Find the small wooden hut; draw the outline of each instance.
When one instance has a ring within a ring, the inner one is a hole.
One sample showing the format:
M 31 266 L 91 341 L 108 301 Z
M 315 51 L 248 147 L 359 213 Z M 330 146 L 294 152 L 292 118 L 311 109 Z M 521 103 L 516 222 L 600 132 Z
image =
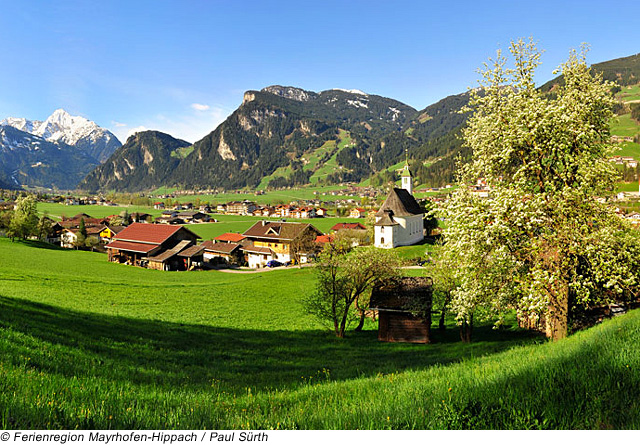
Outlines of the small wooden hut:
M 429 343 L 430 335 L 432 296 L 432 279 L 427 277 L 406 277 L 388 282 L 376 287 L 372 291 L 369 308 L 377 311 L 379 320 L 378 337 L 379 341 L 396 342 Z

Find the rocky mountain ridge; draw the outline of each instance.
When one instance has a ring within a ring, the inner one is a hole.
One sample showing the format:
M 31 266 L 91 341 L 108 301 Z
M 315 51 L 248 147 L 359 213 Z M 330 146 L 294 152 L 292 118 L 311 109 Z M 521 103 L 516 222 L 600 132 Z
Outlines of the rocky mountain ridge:
M 112 133 L 89 120 L 79 116 L 72 116 L 63 109 L 57 109 L 44 121 L 10 117 L 0 121 L 0 128 L 2 136 L 0 140 L 0 169 L 4 178 L 10 178 L 9 183 L 16 187 L 24 186 L 69 189 L 73 189 L 83 177 L 100 163 L 106 161 L 121 144 L 119 140 Z
M 143 185 L 149 188 L 167 185 L 188 188 L 207 188 L 282 187 L 321 183 L 358 182 L 402 159 L 406 148 L 411 153 L 431 140 L 433 135 L 441 136 L 447 134 L 464 119 L 457 114 L 460 104 L 466 103 L 465 95 L 461 100 L 443 100 L 438 106 L 419 111 L 399 101 L 354 90 L 335 89 L 317 92 L 289 86 L 272 85 L 260 90 L 251 90 L 244 93 L 242 104 L 221 124 L 207 136 L 188 147 L 174 148 L 170 173 L 159 182 L 161 177 L 155 174 L 153 181 L 147 178 L 145 168 L 125 169 L 108 167 L 114 160 L 119 166 L 123 159 L 111 159 L 79 186 L 90 191 L 103 190 L 136 191 Z M 116 172 L 126 171 L 127 178 L 117 177 Z M 127 155 L 143 159 L 144 153 L 131 154 Z M 113 156 L 121 156 L 123 150 Z

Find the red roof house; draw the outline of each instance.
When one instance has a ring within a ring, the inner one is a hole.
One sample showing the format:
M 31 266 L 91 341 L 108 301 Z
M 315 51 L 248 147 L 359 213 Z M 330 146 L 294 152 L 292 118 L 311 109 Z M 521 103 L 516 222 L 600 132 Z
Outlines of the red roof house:
M 197 243 L 198 236 L 184 227 L 180 226 L 139 223 L 133 223 L 116 235 L 113 241 L 106 246 L 109 253 L 109 261 L 137 265 L 157 263 L 162 265 L 157 267 L 166 270 L 171 267 L 167 262 L 183 250 Z M 166 251 L 175 251 L 172 255 L 166 255 Z M 155 260 L 163 254 L 162 261 Z M 177 251 L 175 247 L 181 247 Z
M 247 238 L 243 235 L 238 233 L 225 233 L 221 235 L 218 236 L 213 239 L 217 242 L 232 243 L 238 243 Z
M 331 229 L 331 230 L 336 232 L 342 230 L 364 230 L 366 231 L 367 229 L 363 224 L 359 223 L 336 223 Z

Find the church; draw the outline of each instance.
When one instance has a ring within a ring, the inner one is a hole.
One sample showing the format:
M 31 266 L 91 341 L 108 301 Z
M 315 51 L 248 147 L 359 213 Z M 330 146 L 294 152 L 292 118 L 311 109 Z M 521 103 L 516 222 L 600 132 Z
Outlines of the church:
M 407 161 L 401 175 L 402 188 L 393 188 L 382 206 L 375 216 L 374 246 L 381 248 L 394 248 L 400 246 L 412 245 L 423 241 L 423 222 L 424 212 L 412 194 L 412 179 Z

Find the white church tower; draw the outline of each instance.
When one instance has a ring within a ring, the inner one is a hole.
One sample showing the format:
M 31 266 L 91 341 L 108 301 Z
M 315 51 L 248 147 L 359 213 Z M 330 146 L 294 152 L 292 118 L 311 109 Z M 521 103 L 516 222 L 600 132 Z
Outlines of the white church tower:
M 375 216 L 376 221 L 374 225 L 374 246 L 382 248 L 394 248 L 398 246 L 411 245 L 421 242 L 424 238 L 423 229 L 423 213 L 422 209 L 413 196 L 412 179 L 407 159 L 401 174 L 401 188 L 393 188 L 382 206 Z
M 405 165 L 402 171 L 401 176 L 401 188 L 408 191 L 411 196 L 413 193 L 412 181 L 412 177 L 409 169 L 408 158 L 408 153 L 406 158 Z

